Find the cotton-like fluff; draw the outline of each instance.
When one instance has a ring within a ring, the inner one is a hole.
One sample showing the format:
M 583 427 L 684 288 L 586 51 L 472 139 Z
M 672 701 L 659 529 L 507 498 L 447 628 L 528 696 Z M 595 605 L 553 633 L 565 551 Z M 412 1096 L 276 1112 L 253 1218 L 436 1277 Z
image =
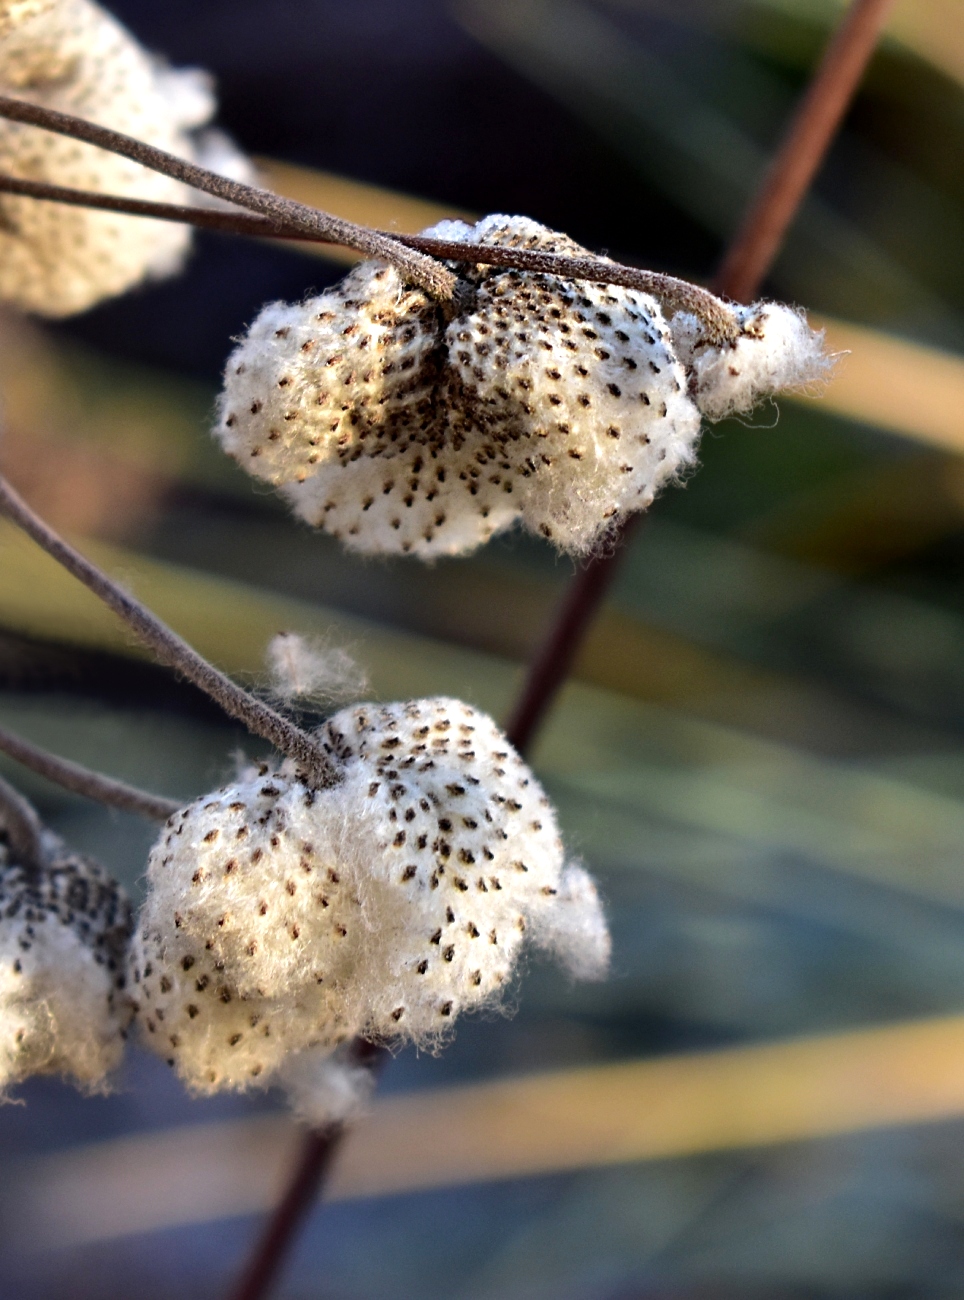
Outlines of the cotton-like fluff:
M 121 888 L 96 864 L 57 845 L 45 866 L 27 869 L 13 861 L 6 846 L 0 843 L 0 1092 L 36 1073 L 67 1075 L 86 1089 L 96 1089 L 119 1063 L 130 1011 L 122 992 L 125 980 L 126 945 L 131 931 L 131 908 Z
M 642 292 L 481 265 L 459 268 L 474 289 L 474 303 L 450 321 L 422 290 L 405 287 L 394 268 L 368 261 L 326 293 L 300 304 L 271 304 L 263 310 L 227 363 L 216 436 L 247 471 L 281 488 L 299 515 L 360 552 L 447 555 L 468 552 L 517 520 L 569 552 L 586 553 L 619 516 L 648 507 L 659 488 L 692 461 L 700 422 L 658 303 Z M 496 216 L 472 226 L 449 221 L 426 232 L 446 238 L 572 254 L 587 250 L 527 218 Z
M 703 416 L 714 422 L 731 415 L 749 412 L 763 398 L 782 391 L 807 388 L 828 379 L 835 360 L 824 352 L 824 332 L 811 330 L 802 311 L 774 302 L 762 302 L 747 306 L 732 306 L 735 322 L 734 341 L 720 345 L 707 341 L 702 323 L 691 313 L 676 313 L 671 322 L 673 344 L 689 375 L 690 391 Z
M 297 1053 L 312 1049 L 323 1056 L 353 1037 L 431 1045 L 446 1036 L 459 1012 L 500 1000 L 527 937 L 583 977 L 601 976 L 608 961 L 609 939 L 596 890 L 581 868 L 566 867 L 553 811 L 535 778 L 488 717 L 457 701 L 441 698 L 341 710 L 319 733 L 341 776 L 331 789 L 310 790 L 288 761 L 277 771 L 262 770 L 196 802 L 170 821 L 149 859 L 149 894 L 141 915 L 133 962 L 133 993 L 147 1041 L 171 1062 L 190 1086 L 203 1092 L 267 1082 Z
M 89 0 L 28 1 L 0 7 L 0 92 L 108 126 L 187 159 L 217 156 L 219 166 L 235 175 L 248 164 L 218 136 L 218 151 L 212 155 L 213 142 L 191 133 L 210 119 L 215 106 L 209 77 L 198 70 L 175 71 L 154 60 L 107 12 Z M 191 242 L 190 228 L 176 224 L 5 195 L 0 200 L 0 298 L 28 310 L 55 317 L 75 313 L 148 279 L 178 271 Z M 101 192 L 167 202 L 194 203 L 194 192 L 175 181 L 101 149 L 27 125 L 0 121 L 0 170 L 16 176 Z
M 274 697 L 288 704 L 297 702 L 330 704 L 357 697 L 367 690 L 367 678 L 360 666 L 345 649 L 328 644 L 322 638 L 309 638 L 296 633 L 279 633 L 268 644 L 267 659 L 271 679 L 270 692 Z

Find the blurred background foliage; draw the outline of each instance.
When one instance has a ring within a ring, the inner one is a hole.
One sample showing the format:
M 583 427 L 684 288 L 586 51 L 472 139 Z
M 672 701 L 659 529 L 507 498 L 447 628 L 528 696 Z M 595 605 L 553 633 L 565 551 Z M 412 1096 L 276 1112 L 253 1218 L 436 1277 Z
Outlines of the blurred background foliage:
M 569 839 L 602 880 L 616 941 L 613 978 L 587 990 L 537 966 L 519 984 L 517 1017 L 468 1020 L 439 1059 L 400 1054 L 385 1076 L 390 1096 L 512 1076 L 816 1035 L 815 1078 L 828 1035 L 964 1010 L 964 6 L 961 0 L 902 0 L 842 134 L 775 267 L 767 290 L 830 318 L 831 339 L 852 351 L 824 399 L 793 402 L 708 432 L 697 475 L 659 500 L 625 556 L 611 595 L 534 755 Z M 708 280 L 842 6 L 816 0 L 172 0 L 116 0 L 112 9 L 148 46 L 216 73 L 224 123 L 279 189 L 354 217 L 413 230 L 444 213 L 525 212 L 623 260 Z M 268 298 L 301 296 L 336 280 L 344 264 L 306 251 L 201 234 L 187 274 L 56 325 L 0 320 L 0 386 L 6 421 L 0 461 L 21 489 L 223 668 L 257 683 L 266 641 L 281 628 L 320 632 L 361 659 L 380 698 L 455 693 L 503 717 L 573 566 L 533 539 L 501 538 L 467 561 L 363 563 L 303 529 L 211 447 L 206 428 L 229 343 Z M 806 1140 L 821 1124 L 780 1130 L 787 1086 L 744 1056 L 738 1086 L 749 1112 L 772 1118 L 770 1145 L 730 1150 L 705 1092 L 692 1102 L 690 1154 L 586 1169 L 596 1158 L 533 1156 L 528 1174 L 406 1192 L 404 1172 L 386 1178 L 397 1194 L 348 1200 L 316 1213 L 280 1293 L 292 1297 L 713 1297 L 949 1297 L 964 1280 L 964 1028 L 940 1021 L 961 1084 L 936 1123 L 872 1128 L 878 1076 L 861 1075 L 849 1132 Z M 270 1199 L 288 1131 L 269 1097 L 192 1102 L 161 1065 L 135 1052 L 116 1095 L 88 1100 L 45 1080 L 0 1112 L 5 1171 L 0 1230 L 0 1289 L 12 1297 L 209 1296 L 233 1274 Z M 257 750 L 192 690 L 146 662 L 108 615 L 23 540 L 0 528 L 0 718 L 47 746 L 160 791 L 188 798 L 222 779 L 237 749 Z M 77 801 L 2 762 L 55 826 L 138 889 L 151 828 Z M 421 1133 L 426 1169 L 477 1113 L 467 1094 Z M 933 1062 L 907 1040 L 901 1069 L 924 1092 Z M 589 1084 L 583 1110 L 605 1105 Z

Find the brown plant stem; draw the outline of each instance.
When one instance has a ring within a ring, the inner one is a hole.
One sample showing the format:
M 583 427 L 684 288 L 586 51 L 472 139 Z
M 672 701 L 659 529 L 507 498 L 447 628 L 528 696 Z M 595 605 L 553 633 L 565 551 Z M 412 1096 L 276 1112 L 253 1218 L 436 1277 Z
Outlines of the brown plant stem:
M 17 865 L 37 871 L 43 866 L 45 859 L 42 836 L 43 828 L 37 813 L 27 799 L 4 779 L 0 776 L 0 829 L 4 832 L 12 855 Z
M 180 673 L 212 698 L 230 716 L 240 721 L 254 734 L 266 739 L 281 752 L 294 760 L 312 784 L 321 787 L 334 785 L 339 777 L 329 757 L 310 736 L 269 706 L 248 693 L 208 662 L 172 630 L 105 573 L 66 542 L 29 507 L 4 477 L 0 475 L 0 514 L 9 518 L 69 572 L 85 585 L 122 619 L 140 641 L 149 647 L 160 661 Z
M 0 117 L 77 139 L 130 159 L 152 170 L 171 177 L 197 189 L 310 234 L 321 235 L 371 256 L 381 258 L 396 266 L 405 278 L 423 287 L 431 296 L 444 302 L 452 300 L 457 280 L 452 272 L 424 254 L 401 246 L 394 238 L 259 188 L 226 178 L 196 164 L 101 125 L 33 103 L 0 95 Z
M 716 278 L 724 292 L 739 302 L 747 301 L 757 293 L 849 107 L 894 0 L 856 0 L 847 11 L 825 53 L 794 116 L 786 136 L 727 251 Z
M 96 772 L 42 749 L 5 728 L 0 726 L 0 750 L 23 766 L 68 790 L 102 804 L 139 815 L 151 820 L 164 821 L 183 806 L 180 802 L 147 792 Z
M 375 232 L 392 238 L 398 243 L 452 261 L 532 271 L 572 279 L 636 289 L 657 298 L 669 316 L 678 311 L 693 312 L 705 325 L 705 337 L 712 343 L 722 343 L 736 336 L 736 320 L 725 304 L 706 289 L 679 278 L 591 256 L 575 257 L 528 249 L 442 240 L 426 236 Z M 60 203 L 184 223 L 225 234 L 326 243 L 343 242 L 327 234 L 309 233 L 288 223 L 256 214 L 228 212 L 129 198 L 79 190 L 0 174 L 0 192 Z
M 269 1219 L 231 1295 L 231 1300 L 259 1300 L 267 1294 L 278 1275 L 289 1248 L 317 1200 L 320 1185 L 331 1166 L 346 1132 L 346 1124 L 337 1122 L 309 1131 L 304 1138 L 294 1171 L 278 1205 Z M 352 1062 L 375 1071 L 383 1062 L 388 1053 L 363 1039 L 356 1039 L 350 1050 Z
M 869 60 L 892 0 L 854 0 L 832 37 L 819 66 L 758 194 L 752 199 L 743 222 L 716 277 L 714 288 L 722 296 L 746 303 L 757 294 L 795 214 L 821 164 Z M 633 525 L 633 516 L 622 521 L 606 553 L 593 557 L 573 580 L 529 669 L 507 728 L 508 738 L 524 753 L 556 697 L 611 583 Z

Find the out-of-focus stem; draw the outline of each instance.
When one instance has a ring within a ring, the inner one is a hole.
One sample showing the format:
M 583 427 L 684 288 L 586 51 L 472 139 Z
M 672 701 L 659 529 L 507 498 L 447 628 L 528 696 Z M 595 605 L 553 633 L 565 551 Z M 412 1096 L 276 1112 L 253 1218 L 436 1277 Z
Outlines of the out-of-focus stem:
M 739 301 L 750 301 L 759 290 L 789 226 L 821 164 L 872 53 L 892 0 L 855 0 L 835 32 L 794 119 L 716 277 L 714 288 L 720 295 Z M 507 735 L 521 752 L 529 746 L 564 681 L 615 575 L 615 570 L 638 516 L 625 519 L 603 553 L 591 559 L 573 580 L 529 669 L 507 727 Z
M 27 799 L 8 782 L 0 776 L 0 828 L 4 833 L 15 864 L 33 870 L 39 870 L 44 862 L 43 842 L 42 838 L 43 828 L 37 813 Z
M 182 806 L 176 801 L 144 791 L 53 754 L 29 742 L 4 727 L 0 727 L 0 750 L 23 766 L 70 791 L 105 805 L 142 816 L 150 820 L 164 821 Z

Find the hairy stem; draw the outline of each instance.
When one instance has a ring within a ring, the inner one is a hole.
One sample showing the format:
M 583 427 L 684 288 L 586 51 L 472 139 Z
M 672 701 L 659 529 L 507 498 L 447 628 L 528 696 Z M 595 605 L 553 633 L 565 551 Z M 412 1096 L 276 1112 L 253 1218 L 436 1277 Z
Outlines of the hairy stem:
M 0 776 L 0 829 L 4 832 L 12 855 L 18 865 L 37 871 L 44 865 L 43 828 L 38 815 L 29 801 L 4 779 Z
M 401 246 L 394 238 L 259 188 L 226 178 L 196 164 L 106 127 L 36 104 L 0 95 L 0 117 L 77 139 L 130 159 L 152 170 L 168 176 L 223 200 L 288 224 L 310 234 L 321 235 L 371 256 L 383 259 L 395 266 L 406 279 L 421 286 L 433 297 L 445 303 L 453 298 L 457 281 L 452 272 L 424 254 Z
M 704 323 L 706 340 L 719 344 L 736 338 L 737 329 L 734 315 L 727 305 L 706 289 L 679 278 L 591 256 L 575 257 L 534 250 L 436 239 L 426 236 L 393 234 L 396 243 L 452 261 L 533 271 L 568 279 L 623 286 L 649 294 L 658 300 L 669 317 L 676 311 L 690 311 Z M 228 212 L 107 195 L 0 175 L 0 191 L 32 198 L 184 223 L 219 232 L 265 238 L 281 238 L 323 243 L 343 243 L 329 234 L 309 233 L 289 223 L 260 215 Z
M 25 767 L 68 790 L 105 805 L 137 814 L 150 820 L 164 821 L 184 805 L 176 801 L 147 792 L 96 772 L 42 749 L 5 728 L 0 726 L 0 750 Z
M 332 786 L 339 777 L 329 758 L 310 736 L 269 706 L 248 693 L 208 662 L 150 611 L 99 568 L 73 548 L 35 513 L 4 478 L 0 475 L 0 513 L 8 517 L 69 572 L 84 584 L 121 618 L 139 639 L 153 651 L 159 661 L 176 670 L 210 696 L 230 716 L 240 721 L 254 734 L 266 739 L 281 752 L 294 760 L 310 782 L 319 787 Z

